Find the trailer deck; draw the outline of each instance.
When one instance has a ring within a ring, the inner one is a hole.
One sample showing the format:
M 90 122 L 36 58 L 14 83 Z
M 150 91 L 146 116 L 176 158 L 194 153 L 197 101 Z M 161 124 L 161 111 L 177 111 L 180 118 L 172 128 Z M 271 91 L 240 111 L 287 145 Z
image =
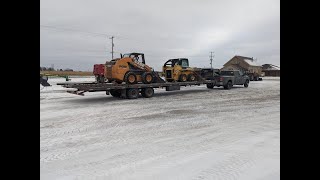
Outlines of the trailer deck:
M 59 83 L 56 85 L 60 85 L 66 88 L 71 88 L 76 90 L 69 90 L 66 92 L 74 94 L 81 95 L 83 96 L 85 92 L 89 92 L 106 91 L 107 96 L 110 93 L 112 96 L 125 98 L 134 99 L 138 97 L 138 95 L 135 95 L 140 93 L 145 97 L 152 97 L 154 92 L 153 88 L 166 88 L 166 91 L 169 91 L 180 90 L 180 86 L 189 86 L 205 84 L 215 84 L 215 80 L 203 80 L 203 81 L 181 82 L 171 82 L 157 83 L 145 84 L 141 83 L 133 84 L 123 84 L 107 83 L 87 82 L 79 83 L 71 82 Z

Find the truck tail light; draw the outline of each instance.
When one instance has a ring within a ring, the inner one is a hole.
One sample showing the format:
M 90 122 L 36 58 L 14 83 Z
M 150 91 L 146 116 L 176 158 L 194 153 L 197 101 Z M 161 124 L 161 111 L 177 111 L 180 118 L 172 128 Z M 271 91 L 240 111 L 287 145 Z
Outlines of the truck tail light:
M 223 77 L 221 77 L 220 76 L 219 81 L 223 81 Z

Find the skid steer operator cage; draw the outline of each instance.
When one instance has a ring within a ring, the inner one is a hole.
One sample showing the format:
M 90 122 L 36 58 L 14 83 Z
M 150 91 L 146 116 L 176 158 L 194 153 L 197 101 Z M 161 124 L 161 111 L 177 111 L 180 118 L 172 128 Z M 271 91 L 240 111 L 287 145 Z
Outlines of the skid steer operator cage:
M 127 57 L 129 57 L 141 62 L 144 64 L 145 64 L 145 60 L 144 55 L 143 53 L 129 53 L 127 54 L 123 54 L 122 58 Z
M 175 66 L 173 65 L 179 65 L 184 68 L 185 68 L 189 67 L 189 63 L 187 58 L 181 58 L 177 59 L 171 59 L 165 62 L 167 63 L 164 64 L 165 68 L 166 66 L 173 67 Z

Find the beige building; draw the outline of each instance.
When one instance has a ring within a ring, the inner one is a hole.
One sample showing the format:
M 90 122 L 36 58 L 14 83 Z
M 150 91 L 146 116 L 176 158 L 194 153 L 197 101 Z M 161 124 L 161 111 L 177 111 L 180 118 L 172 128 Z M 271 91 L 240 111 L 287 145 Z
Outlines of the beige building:
M 263 65 L 262 66 L 262 72 L 266 73 L 265 74 L 265 76 L 275 76 L 280 77 L 280 67 L 275 65 L 269 64 L 265 64 Z
M 236 55 L 226 63 L 225 63 L 223 68 L 220 69 L 223 70 L 239 70 L 251 76 L 252 76 L 251 79 L 254 79 L 254 77 L 260 77 L 262 73 L 262 66 L 257 63 L 254 59 L 249 57 L 239 56 Z

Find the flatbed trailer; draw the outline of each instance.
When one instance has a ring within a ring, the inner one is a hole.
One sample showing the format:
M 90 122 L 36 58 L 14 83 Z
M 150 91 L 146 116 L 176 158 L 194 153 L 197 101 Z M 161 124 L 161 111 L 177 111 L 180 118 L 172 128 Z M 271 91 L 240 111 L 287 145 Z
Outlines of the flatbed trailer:
M 215 80 L 201 80 L 203 81 L 180 82 L 166 82 L 146 84 L 141 83 L 135 84 L 126 84 L 106 83 L 88 82 L 84 83 L 78 82 L 80 83 L 73 82 L 57 83 L 57 85 L 60 85 L 66 88 L 71 88 L 76 90 L 69 90 L 66 92 L 74 94 L 81 95 L 83 96 L 85 92 L 92 92 L 105 91 L 107 95 L 111 94 L 112 96 L 122 98 L 134 99 L 138 98 L 139 92 L 144 97 L 149 98 L 154 95 L 154 88 L 166 88 L 166 91 L 170 91 L 179 90 L 181 86 L 191 86 L 196 85 L 200 86 L 202 84 L 207 84 L 207 88 L 212 89 L 215 84 Z

